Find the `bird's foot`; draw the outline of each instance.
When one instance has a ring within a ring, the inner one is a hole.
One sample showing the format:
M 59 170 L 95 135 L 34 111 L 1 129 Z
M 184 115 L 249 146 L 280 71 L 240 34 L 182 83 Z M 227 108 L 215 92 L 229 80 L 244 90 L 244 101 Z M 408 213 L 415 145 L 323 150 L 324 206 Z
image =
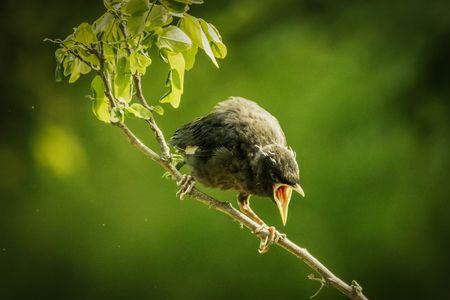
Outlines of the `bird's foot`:
M 278 232 L 274 226 L 267 226 L 266 224 L 262 224 L 256 229 L 255 229 L 253 233 L 257 234 L 266 229 L 269 231 L 269 235 L 265 237 L 261 238 L 259 247 L 258 252 L 262 254 L 268 252 L 268 251 L 273 243 L 277 243 L 279 240 L 283 239 L 287 236 Z
M 195 181 L 193 177 L 185 174 L 180 181 L 177 182 L 177 184 L 180 188 L 176 194 L 176 196 L 180 198 L 180 200 L 183 200 L 185 197 L 186 196 L 190 194 L 195 185 Z

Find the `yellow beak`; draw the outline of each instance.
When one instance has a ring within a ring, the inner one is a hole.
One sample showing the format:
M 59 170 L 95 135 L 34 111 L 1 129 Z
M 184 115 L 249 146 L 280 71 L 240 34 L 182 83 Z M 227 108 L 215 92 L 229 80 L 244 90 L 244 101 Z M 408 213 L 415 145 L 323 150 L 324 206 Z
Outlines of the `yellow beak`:
M 293 186 L 294 191 L 298 192 L 302 197 L 305 197 L 305 194 L 302 188 L 299 184 L 295 184 L 297 185 Z
M 296 186 L 291 186 L 284 184 L 276 184 L 273 186 L 274 198 L 280 213 L 283 225 L 285 226 L 287 222 L 288 212 L 289 205 L 292 193 L 292 190 L 294 190 L 304 197 L 305 195 L 304 191 L 303 190 L 299 184 L 294 185 Z

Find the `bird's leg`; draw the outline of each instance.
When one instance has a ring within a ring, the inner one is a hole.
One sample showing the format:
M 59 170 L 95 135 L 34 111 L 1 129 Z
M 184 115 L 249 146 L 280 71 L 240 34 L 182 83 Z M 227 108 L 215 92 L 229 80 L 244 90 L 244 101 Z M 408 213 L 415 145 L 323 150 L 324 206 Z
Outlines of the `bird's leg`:
M 271 244 L 278 241 L 281 238 L 285 237 L 277 231 L 274 226 L 270 226 L 266 225 L 264 221 L 251 209 L 249 201 L 250 195 L 246 193 L 240 193 L 238 196 L 238 204 L 241 211 L 251 219 L 260 225 L 253 233 L 258 233 L 265 229 L 269 230 L 269 234 L 266 238 L 261 238 L 260 246 L 258 250 L 260 254 L 261 253 L 265 253 L 268 251 Z
M 260 225 L 264 225 L 265 224 L 259 216 L 251 209 L 249 201 L 250 199 L 250 194 L 245 193 L 242 193 L 238 194 L 238 204 L 241 211 L 243 213 L 249 217 L 251 219 Z
M 176 194 L 176 196 L 180 198 L 180 200 L 182 200 L 186 197 L 185 196 L 190 194 L 195 185 L 195 181 L 193 177 L 190 175 L 188 175 L 184 174 L 181 180 L 177 182 L 177 184 L 180 188 Z

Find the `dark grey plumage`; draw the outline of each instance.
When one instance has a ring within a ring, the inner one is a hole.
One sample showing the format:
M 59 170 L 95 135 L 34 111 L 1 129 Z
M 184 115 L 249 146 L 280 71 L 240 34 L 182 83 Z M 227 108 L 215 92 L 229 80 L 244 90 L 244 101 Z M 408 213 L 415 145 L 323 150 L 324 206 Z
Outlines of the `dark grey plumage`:
M 176 131 L 171 139 L 170 144 L 177 148 L 184 156 L 192 171 L 191 175 L 198 181 L 209 187 L 224 189 L 233 189 L 244 195 L 254 194 L 255 195 L 273 197 L 274 193 L 274 184 L 279 183 L 294 186 L 299 184 L 299 170 L 295 158 L 295 154 L 287 145 L 285 136 L 276 118 L 255 103 L 246 99 L 238 97 L 232 97 L 216 105 L 211 113 L 185 125 Z

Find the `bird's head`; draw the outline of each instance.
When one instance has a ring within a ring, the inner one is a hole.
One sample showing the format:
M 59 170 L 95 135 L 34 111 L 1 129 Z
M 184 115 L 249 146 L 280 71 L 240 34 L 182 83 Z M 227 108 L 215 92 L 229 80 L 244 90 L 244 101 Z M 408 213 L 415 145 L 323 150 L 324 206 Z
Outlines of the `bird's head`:
M 300 185 L 299 168 L 296 159 L 295 152 L 290 148 L 281 145 L 273 144 L 259 149 L 261 154 L 260 161 L 265 178 L 264 182 L 267 192 L 273 195 L 273 199 L 277 206 L 281 215 L 283 225 L 287 223 L 288 209 L 293 189 L 294 190 L 304 197 L 305 195 L 303 190 Z

